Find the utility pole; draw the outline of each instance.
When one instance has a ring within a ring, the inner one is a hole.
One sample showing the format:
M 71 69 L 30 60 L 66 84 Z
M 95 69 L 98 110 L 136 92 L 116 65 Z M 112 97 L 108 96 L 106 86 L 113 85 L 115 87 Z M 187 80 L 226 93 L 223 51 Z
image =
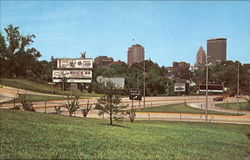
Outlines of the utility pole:
M 239 113 L 239 65 L 238 63 L 238 67 L 237 70 L 238 68 L 237 72 L 238 70 L 237 83 L 237 103 L 238 115 Z
M 136 88 L 138 91 L 138 74 L 136 70 Z
M 143 71 L 144 79 L 144 101 L 143 99 L 144 103 L 143 101 L 144 105 L 144 109 L 145 107 L 145 92 L 146 84 L 145 80 L 146 82 L 145 75 L 146 77 L 145 64 L 145 60 L 144 63 L 144 73 Z
M 144 78 L 143 82 L 144 80 L 143 85 L 143 98 L 144 96 L 143 101 L 143 105 L 145 109 L 145 102 L 146 88 L 146 73 L 145 64 L 145 60 L 144 62 L 144 67 L 143 68 L 137 65 L 134 65 L 137 67 L 141 69 L 142 71 L 143 69 L 143 80 Z
M 207 61 L 208 56 L 206 56 L 206 113 L 205 111 L 206 117 L 206 124 L 208 121 L 208 59 Z

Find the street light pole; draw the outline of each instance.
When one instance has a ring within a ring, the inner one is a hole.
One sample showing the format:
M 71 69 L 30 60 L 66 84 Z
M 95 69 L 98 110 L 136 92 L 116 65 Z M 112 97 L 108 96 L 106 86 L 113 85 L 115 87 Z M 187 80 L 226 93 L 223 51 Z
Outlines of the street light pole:
M 143 79 L 144 79 L 143 82 L 144 80 L 143 87 L 143 95 L 144 99 L 143 97 L 144 100 L 143 101 L 144 105 L 143 103 L 145 109 L 145 98 L 146 90 L 145 92 L 146 88 L 146 73 L 145 64 L 145 60 L 144 62 L 144 67 L 143 68 L 139 66 L 135 65 L 137 67 L 143 70 L 143 76 L 144 74 Z
M 237 70 L 238 68 L 237 72 L 238 70 L 237 83 L 237 103 L 238 115 L 239 113 L 239 65 L 238 63 L 238 67 Z
M 206 117 L 206 124 L 208 120 L 208 59 L 207 61 L 208 56 L 206 56 L 206 113 L 205 111 Z

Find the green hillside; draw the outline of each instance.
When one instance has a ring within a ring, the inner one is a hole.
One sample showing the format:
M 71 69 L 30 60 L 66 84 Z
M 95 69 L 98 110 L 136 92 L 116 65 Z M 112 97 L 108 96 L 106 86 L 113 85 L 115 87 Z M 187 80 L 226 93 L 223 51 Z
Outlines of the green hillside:
M 32 81 L 25 79 L 1 79 L 0 82 L 0 84 L 12 87 L 28 90 L 42 93 L 46 93 L 51 94 L 52 92 L 52 86 L 49 85 L 44 83 L 40 83 L 38 82 Z M 53 92 L 54 94 L 65 95 L 70 95 L 72 94 L 71 91 L 63 91 L 58 87 L 53 87 Z M 87 96 L 91 97 L 96 96 L 101 96 L 100 94 L 84 92 L 77 91 L 77 94 L 81 96 Z
M 140 109 L 142 110 L 137 110 L 137 112 L 152 112 L 169 113 L 188 113 L 201 114 L 205 114 L 205 110 L 200 109 L 191 107 L 184 104 L 185 103 L 181 103 L 179 104 L 165 105 L 152 107 L 144 108 Z M 214 111 L 208 110 L 208 114 L 223 115 L 240 115 L 236 113 L 230 113 Z
M 250 132 L 250 125 L 217 124 L 189 123 L 181 122 L 147 121 L 138 121 L 134 123 L 125 122 L 123 123 L 118 123 L 114 126 L 109 126 L 107 121 L 95 119 L 87 119 L 48 114 L 9 110 L 0 109 L 1 125 L 0 124 L 1 150 L 0 159 L 130 159 L 152 159 L 201 160 L 209 159 L 214 160 L 242 160 L 250 155 L 250 141 L 247 136 Z
M 232 103 L 220 104 L 216 104 L 216 106 L 221 108 L 230 109 L 244 111 L 250 111 L 250 104 L 246 102 L 240 102 L 239 104 L 239 108 L 237 107 L 237 103 Z

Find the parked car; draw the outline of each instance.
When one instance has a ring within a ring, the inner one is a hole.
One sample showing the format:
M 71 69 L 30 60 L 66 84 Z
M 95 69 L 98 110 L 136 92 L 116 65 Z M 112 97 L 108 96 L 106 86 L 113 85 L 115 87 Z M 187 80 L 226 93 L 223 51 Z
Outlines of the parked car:
M 235 94 L 234 93 L 230 93 L 229 97 L 230 96 L 231 97 L 235 97 Z
M 212 101 L 223 101 L 223 97 L 216 97 L 212 99 L 214 100 Z

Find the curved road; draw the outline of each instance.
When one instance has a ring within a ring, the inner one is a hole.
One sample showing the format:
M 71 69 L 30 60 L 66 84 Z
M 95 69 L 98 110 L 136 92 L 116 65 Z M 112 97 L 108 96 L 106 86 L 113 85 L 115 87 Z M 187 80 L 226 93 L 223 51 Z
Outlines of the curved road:
M 195 108 L 204 109 L 205 107 L 205 96 L 169 96 L 167 97 L 146 97 L 145 107 L 152 107 L 161 105 L 165 105 L 181 103 L 186 103 L 190 106 Z M 150 113 L 136 112 L 136 119 L 145 120 L 165 120 L 182 121 L 186 121 L 205 122 L 205 114 L 200 114 L 166 113 Z M 208 115 L 208 119 L 210 122 L 221 123 L 233 123 L 246 124 L 250 124 L 250 112 L 243 112 L 247 115 L 239 116 L 215 115 Z M 5 86 L 2 88 L 0 88 L 0 102 L 10 100 L 16 97 L 17 93 L 30 94 L 42 95 L 51 96 L 59 96 L 57 95 L 46 94 L 23 90 Z M 54 112 L 54 106 L 63 106 L 68 100 L 53 100 L 55 101 L 41 102 L 33 102 L 35 109 L 39 112 Z M 212 99 L 216 96 L 209 96 L 209 102 L 208 109 L 211 110 L 220 111 L 224 112 L 237 113 L 237 111 L 221 109 L 214 106 L 215 103 L 222 103 L 220 102 L 213 102 Z M 87 117 L 100 118 L 97 111 L 92 109 Z M 143 101 L 139 102 L 140 101 L 134 101 L 133 104 L 134 108 L 143 108 Z M 122 98 L 122 102 L 129 105 L 128 109 L 132 107 L 131 102 L 132 101 L 127 98 Z M 8 104 L 2 104 L 0 108 L 9 108 L 13 107 L 13 102 Z M 80 104 L 84 106 L 87 103 L 88 99 L 79 99 Z M 95 104 L 97 102 L 96 98 L 90 98 L 89 101 L 91 104 Z M 228 102 L 236 102 L 236 98 L 228 98 Z M 80 110 L 74 115 L 77 116 L 82 117 Z M 67 111 L 64 109 L 62 114 L 68 115 Z M 244 101 L 244 99 L 240 99 L 240 101 Z M 108 116 L 106 114 L 104 118 Z

